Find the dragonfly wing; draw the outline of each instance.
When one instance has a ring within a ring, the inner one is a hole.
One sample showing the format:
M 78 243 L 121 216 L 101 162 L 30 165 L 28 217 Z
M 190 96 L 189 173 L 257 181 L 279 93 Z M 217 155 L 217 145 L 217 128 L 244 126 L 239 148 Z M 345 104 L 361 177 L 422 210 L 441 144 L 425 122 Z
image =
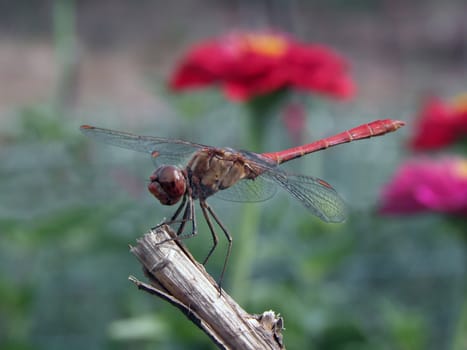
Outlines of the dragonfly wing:
M 141 136 L 128 133 L 85 125 L 80 128 L 83 134 L 101 142 L 122 148 L 151 154 L 156 164 L 160 165 L 166 163 L 173 164 L 181 162 L 197 150 L 208 146 L 180 140 L 148 136 Z
M 327 222 L 343 222 L 346 218 L 346 206 L 343 200 L 333 188 L 326 182 L 318 178 L 301 175 L 293 175 L 276 169 L 273 171 L 269 171 L 264 175 L 269 177 L 297 199 L 301 203 L 313 214 Z
M 277 191 L 277 185 L 269 179 L 260 176 L 252 180 L 248 179 L 242 180 L 234 185 L 224 190 L 222 190 L 216 193 L 215 197 L 218 198 L 229 201 L 238 202 L 259 202 L 264 201 L 274 196 Z
M 327 222 L 343 222 L 346 218 L 346 206 L 343 200 L 333 188 L 326 182 L 318 178 L 302 175 L 290 174 L 280 169 L 276 161 L 257 153 L 245 151 L 241 151 L 243 156 L 247 159 L 252 166 L 259 171 L 261 175 L 254 180 L 262 179 L 263 183 L 269 181 L 277 184 L 292 195 L 301 203 L 313 214 Z M 231 189 L 244 183 L 248 183 L 247 179 L 236 185 Z

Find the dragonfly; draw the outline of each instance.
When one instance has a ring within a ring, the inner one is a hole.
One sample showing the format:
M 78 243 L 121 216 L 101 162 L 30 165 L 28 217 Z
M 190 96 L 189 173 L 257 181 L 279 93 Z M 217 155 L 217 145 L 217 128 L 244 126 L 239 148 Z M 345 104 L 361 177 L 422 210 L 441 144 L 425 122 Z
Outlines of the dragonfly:
M 314 152 L 352 141 L 378 136 L 395 131 L 406 124 L 402 121 L 385 119 L 371 122 L 311 143 L 276 152 L 266 153 L 258 153 L 230 148 L 218 148 L 182 140 L 149 136 L 143 136 L 86 125 L 82 125 L 80 129 L 84 134 L 98 141 L 122 148 L 150 154 L 156 166 L 156 170 L 151 174 L 147 188 L 163 205 L 174 205 L 180 203 L 171 218 L 163 223 L 170 225 L 176 223 L 180 224 L 177 230 L 177 239 L 197 235 L 197 226 L 194 201 L 198 200 L 202 212 L 212 237 L 212 245 L 203 263 L 205 266 L 218 244 L 218 238 L 213 222 L 221 229 L 228 242 L 228 246 L 219 282 L 219 290 L 232 249 L 232 236 L 206 200 L 213 195 L 219 198 L 232 201 L 248 202 L 261 201 L 271 198 L 276 192 L 277 188 L 281 188 L 293 197 L 314 215 L 326 222 L 343 222 L 346 217 L 346 206 L 343 200 L 329 183 L 316 177 L 290 173 L 280 168 L 281 164 Z M 187 222 L 191 222 L 191 234 L 182 236 Z

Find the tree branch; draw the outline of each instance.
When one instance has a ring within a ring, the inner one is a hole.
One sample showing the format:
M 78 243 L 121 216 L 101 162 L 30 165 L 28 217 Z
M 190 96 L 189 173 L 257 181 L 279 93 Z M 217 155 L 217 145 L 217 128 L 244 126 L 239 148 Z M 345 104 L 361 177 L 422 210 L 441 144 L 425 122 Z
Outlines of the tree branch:
M 135 255 L 143 266 L 146 275 L 150 280 L 150 284 L 143 283 L 132 276 L 128 277 L 138 288 L 163 299 L 175 306 L 181 311 L 195 324 L 206 333 L 220 349 L 284 349 L 282 339 L 283 319 L 271 311 L 267 311 L 260 315 L 252 315 L 243 310 L 232 298 L 223 291 L 221 296 L 215 280 L 206 271 L 203 265 L 199 264 L 178 240 L 170 239 L 176 237 L 174 232 L 167 226 L 163 226 L 146 234 L 138 240 L 136 247 L 130 247 L 130 251 Z

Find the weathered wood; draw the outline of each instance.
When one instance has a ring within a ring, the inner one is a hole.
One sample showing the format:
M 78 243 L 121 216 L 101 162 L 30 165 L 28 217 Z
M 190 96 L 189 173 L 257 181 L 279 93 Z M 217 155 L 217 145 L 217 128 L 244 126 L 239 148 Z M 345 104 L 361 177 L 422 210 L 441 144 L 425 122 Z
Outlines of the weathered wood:
M 150 280 L 150 284 L 143 283 L 130 275 L 130 280 L 143 290 L 162 298 L 178 308 L 195 324 L 207 334 L 220 349 L 284 349 L 281 332 L 283 324 L 283 319 L 271 311 L 267 311 L 260 315 L 251 315 L 244 310 L 224 291 L 220 294 L 216 282 L 206 271 L 203 265 L 198 263 L 179 241 L 171 239 L 176 235 L 168 226 L 163 226 L 146 234 L 138 240 L 136 247 L 131 247 L 131 251 L 138 259 L 144 267 L 145 273 Z

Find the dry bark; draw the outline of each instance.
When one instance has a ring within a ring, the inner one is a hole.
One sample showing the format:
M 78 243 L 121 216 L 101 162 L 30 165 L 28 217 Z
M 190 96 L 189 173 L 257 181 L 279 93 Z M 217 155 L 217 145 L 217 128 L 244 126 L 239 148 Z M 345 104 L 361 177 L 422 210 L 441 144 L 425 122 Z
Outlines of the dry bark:
M 207 273 L 203 265 L 198 263 L 179 241 L 172 239 L 176 234 L 167 226 L 162 226 L 146 234 L 137 241 L 137 245 L 131 248 L 131 252 L 136 256 L 143 266 L 146 276 L 150 279 L 150 284 L 144 283 L 130 275 L 130 280 L 143 290 L 164 299 L 179 309 L 195 324 L 207 334 L 220 349 L 285 349 L 282 340 L 283 319 L 271 311 L 267 311 L 260 315 L 249 314 L 244 310 L 224 291 L 220 294 L 217 284 L 213 278 Z

